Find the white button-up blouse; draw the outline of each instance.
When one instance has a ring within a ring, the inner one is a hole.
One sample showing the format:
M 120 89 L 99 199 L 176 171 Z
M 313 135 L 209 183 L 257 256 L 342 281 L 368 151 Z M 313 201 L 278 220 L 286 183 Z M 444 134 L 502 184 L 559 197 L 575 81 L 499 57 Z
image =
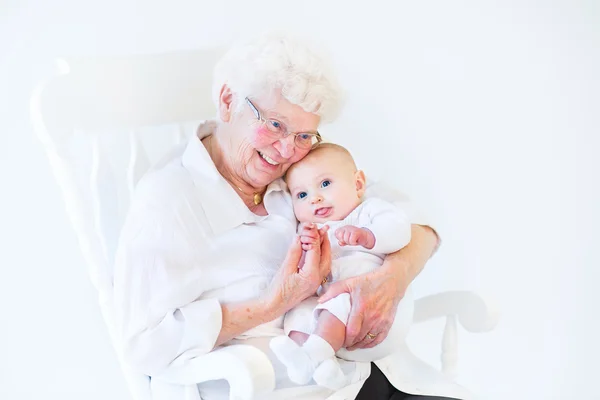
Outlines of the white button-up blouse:
M 178 149 L 156 166 L 139 182 L 120 238 L 115 267 L 114 285 L 117 325 L 126 361 L 139 371 L 151 376 L 159 373 L 172 365 L 179 365 L 194 357 L 211 351 L 221 330 L 221 303 L 241 301 L 256 298 L 266 289 L 283 260 L 296 232 L 296 221 L 292 210 L 291 199 L 282 180 L 277 180 L 268 186 L 263 201 L 269 216 L 258 216 L 249 211 L 238 195 L 219 173 L 199 138 L 194 135 L 187 145 Z M 285 369 L 272 357 L 276 373 L 277 386 L 273 399 L 284 395 L 290 398 L 323 399 L 332 394 L 329 390 L 315 386 L 296 387 L 287 380 Z M 238 339 L 261 348 L 269 357 L 268 341 L 271 337 L 283 334 L 281 317 L 274 321 L 251 330 Z M 414 223 L 425 224 L 403 196 L 378 184 L 370 184 L 366 196 L 378 196 L 390 201 L 399 202 Z M 357 393 L 370 371 L 369 363 L 345 362 L 344 370 L 350 378 L 350 398 Z M 227 398 L 227 389 L 214 384 L 200 384 L 199 388 L 204 399 Z

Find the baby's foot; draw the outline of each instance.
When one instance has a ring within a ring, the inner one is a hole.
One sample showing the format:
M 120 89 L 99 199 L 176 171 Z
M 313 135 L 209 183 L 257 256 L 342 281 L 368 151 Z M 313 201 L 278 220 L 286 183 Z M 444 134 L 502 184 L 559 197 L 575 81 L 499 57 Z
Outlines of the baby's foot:
M 300 346 L 287 336 L 279 336 L 272 339 L 269 344 L 270 348 L 279 360 L 287 369 L 288 376 L 292 382 L 301 385 L 308 383 L 312 377 L 315 370 L 315 365 L 308 355 Z
M 332 390 L 338 390 L 346 385 L 346 378 L 336 358 L 332 356 L 332 358 L 325 360 L 316 368 L 312 377 L 317 384 Z

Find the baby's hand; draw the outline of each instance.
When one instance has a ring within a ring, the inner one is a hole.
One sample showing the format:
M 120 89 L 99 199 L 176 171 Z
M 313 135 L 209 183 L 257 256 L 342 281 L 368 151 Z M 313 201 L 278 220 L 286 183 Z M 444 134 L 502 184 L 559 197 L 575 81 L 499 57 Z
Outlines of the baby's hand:
M 317 228 L 316 224 L 312 223 L 301 223 L 299 228 L 299 232 L 302 249 L 306 251 L 313 249 L 316 246 L 320 246 L 323 240 L 323 236 L 327 234 L 328 229 L 329 231 L 329 226 L 325 225 L 320 229 Z
M 359 245 L 368 249 L 373 249 L 375 242 L 375 238 L 372 232 L 365 228 L 361 228 L 354 226 L 348 225 L 338 228 L 335 232 L 335 236 L 337 239 L 340 246 L 344 246 L 348 245 L 353 246 Z
M 320 245 L 321 241 L 320 235 L 318 230 L 315 224 L 311 223 L 302 223 L 299 230 L 301 245 L 302 243 L 302 249 L 306 251 L 311 250 L 315 246 Z

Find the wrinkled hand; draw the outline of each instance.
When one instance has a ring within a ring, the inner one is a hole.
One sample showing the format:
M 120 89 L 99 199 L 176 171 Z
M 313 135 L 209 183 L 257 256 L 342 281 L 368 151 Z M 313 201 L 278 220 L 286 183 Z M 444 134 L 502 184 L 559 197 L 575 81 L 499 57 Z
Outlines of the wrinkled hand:
M 290 247 L 282 265 L 272 280 L 268 293 L 268 299 L 277 317 L 285 313 L 305 299 L 314 294 L 326 276 L 330 273 L 331 265 L 331 248 L 326 229 L 318 230 L 314 229 L 318 237 L 318 245 L 312 245 L 311 249 L 305 252 L 303 268 L 298 267 L 303 254 L 301 237 L 297 236 Z
M 387 336 L 394 320 L 398 304 L 404 294 L 399 292 L 399 277 L 393 275 L 387 270 L 382 267 L 372 272 L 333 283 L 318 301 L 321 303 L 333 298 L 342 293 L 350 293 L 352 306 L 346 329 L 346 339 L 344 347 L 351 351 L 360 348 L 371 348 L 382 342 Z M 373 338 L 367 336 L 368 332 L 377 336 Z
M 373 233 L 366 229 L 350 225 L 346 225 L 337 229 L 334 234 L 340 246 L 347 246 L 345 245 L 356 246 L 358 245 L 370 249 L 374 247 L 375 239 Z

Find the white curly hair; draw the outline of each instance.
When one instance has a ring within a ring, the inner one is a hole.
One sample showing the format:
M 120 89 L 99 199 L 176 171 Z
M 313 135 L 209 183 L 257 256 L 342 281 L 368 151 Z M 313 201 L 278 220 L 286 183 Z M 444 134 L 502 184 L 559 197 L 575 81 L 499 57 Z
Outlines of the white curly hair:
M 323 122 L 333 121 L 339 113 L 342 105 L 343 97 L 341 87 L 325 59 L 308 47 L 306 43 L 292 36 L 275 33 L 267 33 L 254 40 L 233 46 L 220 60 L 215 66 L 213 82 L 213 100 L 218 110 L 220 90 L 225 83 L 238 99 L 251 98 L 270 93 L 276 89 L 280 90 L 283 97 L 291 103 L 299 106 L 306 111 L 320 116 Z M 243 101 L 237 101 L 238 107 L 243 107 Z

